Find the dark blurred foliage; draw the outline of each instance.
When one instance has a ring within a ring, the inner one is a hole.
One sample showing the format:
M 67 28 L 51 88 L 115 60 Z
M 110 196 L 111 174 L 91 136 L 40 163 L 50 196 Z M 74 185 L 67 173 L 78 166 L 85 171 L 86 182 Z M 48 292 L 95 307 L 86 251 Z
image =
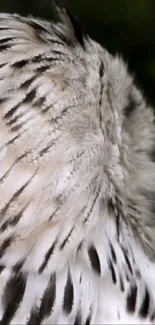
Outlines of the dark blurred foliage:
M 139 85 L 144 91 L 144 93 L 154 106 L 155 108 L 155 0 L 97 0 L 93 1 L 89 0 L 61 0 L 60 3 L 69 8 L 74 15 L 76 15 L 86 28 L 88 32 L 94 39 L 98 41 L 112 53 L 121 53 L 127 62 L 131 72 L 133 72 Z M 52 0 L 0 0 L 0 11 L 11 12 L 17 12 L 25 15 L 30 14 L 32 15 L 50 19 L 53 17 Z

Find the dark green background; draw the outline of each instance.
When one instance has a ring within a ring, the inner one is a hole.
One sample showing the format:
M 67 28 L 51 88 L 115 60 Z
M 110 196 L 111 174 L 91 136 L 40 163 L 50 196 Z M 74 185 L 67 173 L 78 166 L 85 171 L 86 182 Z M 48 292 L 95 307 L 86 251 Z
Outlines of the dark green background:
M 93 1 L 89 0 L 63 0 L 58 2 L 60 2 L 69 8 L 79 19 L 85 26 L 90 35 L 106 47 L 111 52 L 113 53 L 120 52 L 127 61 L 130 71 L 134 72 L 137 81 L 143 90 L 149 101 L 155 106 L 155 0 L 97 0 Z M 21 14 L 31 14 L 46 18 L 52 18 L 52 0 L 0 0 L 0 11 L 13 12 L 17 12 Z

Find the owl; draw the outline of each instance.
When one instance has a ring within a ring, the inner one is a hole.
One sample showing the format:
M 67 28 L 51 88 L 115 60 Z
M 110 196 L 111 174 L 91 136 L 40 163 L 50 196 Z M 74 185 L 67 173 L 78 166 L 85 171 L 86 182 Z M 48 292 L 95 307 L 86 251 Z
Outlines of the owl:
M 0 14 L 0 325 L 21 324 L 26 325 L 69 324 L 73 325 L 106 324 L 155 324 L 155 131 L 153 111 L 146 102 L 141 90 L 137 87 L 124 62 L 120 57 L 111 55 L 106 49 L 90 38 L 78 21 L 65 9 L 58 8 L 59 20 L 55 22 L 9 14 Z

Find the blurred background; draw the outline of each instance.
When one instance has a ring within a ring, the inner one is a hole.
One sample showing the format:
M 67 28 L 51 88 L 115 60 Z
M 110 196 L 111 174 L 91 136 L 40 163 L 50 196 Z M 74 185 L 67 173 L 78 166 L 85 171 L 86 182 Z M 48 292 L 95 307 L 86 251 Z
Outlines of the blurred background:
M 74 0 L 61 0 L 60 3 L 69 8 L 74 15 L 81 21 L 92 38 L 98 41 L 112 53 L 121 53 L 122 55 L 128 63 L 129 69 L 135 76 L 137 82 L 140 86 L 148 100 L 155 108 L 155 0 Z M 0 0 L 0 12 L 14 12 L 26 15 L 30 14 L 32 15 L 50 19 L 53 17 L 52 0 Z

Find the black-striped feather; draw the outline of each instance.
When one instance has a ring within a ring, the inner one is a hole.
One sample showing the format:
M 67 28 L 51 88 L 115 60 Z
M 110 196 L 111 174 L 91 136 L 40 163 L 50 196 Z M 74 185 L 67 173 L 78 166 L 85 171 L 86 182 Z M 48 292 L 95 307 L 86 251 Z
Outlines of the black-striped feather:
M 23 299 L 26 285 L 26 276 L 22 273 L 19 273 L 15 274 L 10 278 L 6 284 L 3 295 L 3 306 L 4 310 L 2 318 L 0 322 L 1 325 L 9 325 L 19 307 Z
M 65 286 L 63 302 L 63 308 L 65 312 L 65 313 L 70 314 L 72 309 L 74 298 L 74 290 L 72 280 L 72 278 L 69 270 L 68 272 L 67 281 Z

